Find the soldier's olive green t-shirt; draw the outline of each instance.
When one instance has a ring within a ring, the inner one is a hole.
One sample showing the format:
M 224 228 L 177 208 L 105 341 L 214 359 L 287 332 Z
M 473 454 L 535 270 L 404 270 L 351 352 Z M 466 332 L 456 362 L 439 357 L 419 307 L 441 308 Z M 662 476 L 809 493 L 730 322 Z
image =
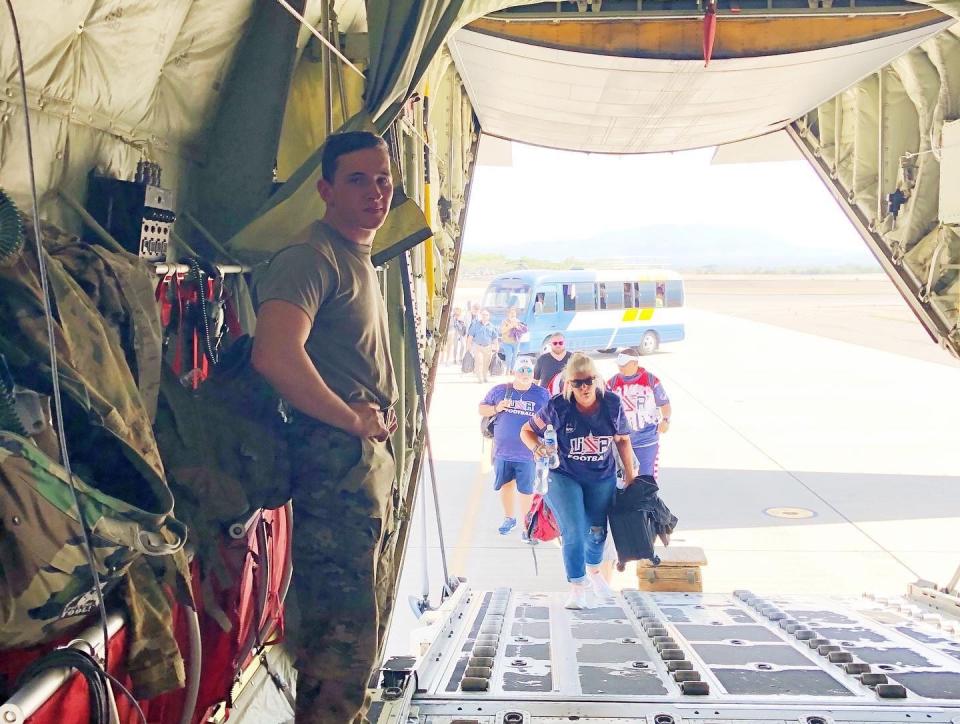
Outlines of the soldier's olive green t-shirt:
M 298 306 L 309 316 L 313 325 L 304 348 L 327 385 L 346 402 L 365 401 L 373 402 L 385 409 L 396 402 L 398 395 L 390 354 L 386 309 L 370 254 L 370 247 L 357 244 L 347 239 L 329 225 L 318 221 L 302 232 L 294 243 L 275 254 L 267 265 L 255 274 L 254 295 L 258 306 L 270 300 L 281 300 Z

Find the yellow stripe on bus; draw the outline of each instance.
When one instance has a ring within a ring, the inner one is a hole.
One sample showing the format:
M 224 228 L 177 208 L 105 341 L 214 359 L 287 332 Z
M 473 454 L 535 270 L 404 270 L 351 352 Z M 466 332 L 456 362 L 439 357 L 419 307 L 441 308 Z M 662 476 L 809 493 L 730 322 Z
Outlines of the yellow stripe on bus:
M 648 321 L 653 318 L 654 308 L 646 308 L 642 309 L 634 308 L 624 309 L 622 317 L 622 322 Z

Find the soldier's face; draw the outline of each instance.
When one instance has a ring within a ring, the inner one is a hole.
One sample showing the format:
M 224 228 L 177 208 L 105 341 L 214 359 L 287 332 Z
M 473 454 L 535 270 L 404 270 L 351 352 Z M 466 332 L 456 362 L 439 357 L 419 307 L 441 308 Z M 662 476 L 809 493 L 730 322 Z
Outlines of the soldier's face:
M 366 230 L 376 230 L 382 225 L 389 210 L 393 192 L 393 184 L 388 154 L 384 149 L 377 147 L 352 152 L 339 157 L 332 183 L 322 179 L 318 183 L 318 189 L 327 206 L 326 213 L 331 219 L 343 225 Z

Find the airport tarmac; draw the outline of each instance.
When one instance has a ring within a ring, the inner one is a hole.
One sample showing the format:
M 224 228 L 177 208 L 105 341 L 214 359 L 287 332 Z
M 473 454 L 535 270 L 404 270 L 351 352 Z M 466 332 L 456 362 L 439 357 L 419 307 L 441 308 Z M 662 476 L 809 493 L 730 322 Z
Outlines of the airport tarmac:
M 673 404 L 672 428 L 661 444 L 661 495 L 681 520 L 672 544 L 703 547 L 708 561 L 703 574 L 704 590 L 835 594 L 902 593 L 907 583 L 922 577 L 944 585 L 960 563 L 960 492 L 956 436 L 960 414 L 960 364 L 931 342 L 885 277 L 765 278 L 700 278 L 687 281 L 687 340 L 649 357 L 645 365 L 661 378 Z M 484 458 L 476 407 L 488 387 L 448 365 L 440 370 L 431 413 L 431 431 L 450 574 L 466 577 L 474 588 L 509 586 L 524 590 L 563 590 L 566 586 L 558 547 L 548 543 L 535 546 L 539 573 L 535 572 L 533 553 L 516 532 L 504 537 L 496 532 L 503 515 Z M 437 604 L 442 576 L 431 497 L 426 550 L 419 522 L 413 529 L 400 587 L 390 652 L 402 652 L 416 620 L 403 600 L 421 595 L 424 549 L 428 556 L 431 600 Z M 635 587 L 635 573 L 631 567 L 614 579 L 617 587 Z M 606 377 L 616 372 L 612 355 L 595 355 Z M 463 287 L 457 297 L 479 300 L 481 290 Z M 798 518 L 775 517 L 775 508 L 796 508 Z

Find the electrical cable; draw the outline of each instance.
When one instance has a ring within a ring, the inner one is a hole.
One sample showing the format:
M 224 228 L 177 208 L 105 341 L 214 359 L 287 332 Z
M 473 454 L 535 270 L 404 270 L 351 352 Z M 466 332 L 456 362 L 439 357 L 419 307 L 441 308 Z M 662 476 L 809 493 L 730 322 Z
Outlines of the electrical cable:
M 103 671 L 95 657 L 89 653 L 78 648 L 66 647 L 51 652 L 45 656 L 34 661 L 18 677 L 17 686 L 21 687 L 33 678 L 50 669 L 67 668 L 75 669 L 86 681 L 88 687 L 90 704 L 90 721 L 94 724 L 109 723 L 108 683 Z
M 409 338 L 410 355 L 414 362 L 414 376 L 427 460 L 430 474 L 438 536 L 439 548 L 444 579 L 443 592 L 444 598 L 452 594 L 456 587 L 456 583 L 449 573 L 438 492 L 437 479 L 429 433 L 428 416 L 426 408 L 426 398 L 421 357 L 415 333 L 405 336 Z M 413 330 L 417 330 L 412 293 L 412 281 L 406 252 L 400 255 L 403 297 L 408 327 Z M 426 506 L 426 492 L 420 504 Z M 424 547 L 428 541 L 424 540 Z
M 109 673 L 109 635 L 103 591 L 85 519 L 70 462 L 65 430 L 56 345 L 56 340 L 44 252 L 40 234 L 39 210 L 27 91 L 24 62 L 19 27 L 11 0 L 5 0 L 13 30 L 20 88 L 22 95 L 27 157 L 32 206 L 33 232 L 45 314 L 50 357 L 52 391 L 62 464 L 69 483 L 73 504 L 76 509 L 100 617 L 104 643 L 102 671 L 109 680 L 116 681 Z M 120 689 L 128 695 L 141 720 L 146 723 L 144 714 L 137 701 L 121 684 Z M 93 657 L 88 657 L 93 661 L 99 665 Z

